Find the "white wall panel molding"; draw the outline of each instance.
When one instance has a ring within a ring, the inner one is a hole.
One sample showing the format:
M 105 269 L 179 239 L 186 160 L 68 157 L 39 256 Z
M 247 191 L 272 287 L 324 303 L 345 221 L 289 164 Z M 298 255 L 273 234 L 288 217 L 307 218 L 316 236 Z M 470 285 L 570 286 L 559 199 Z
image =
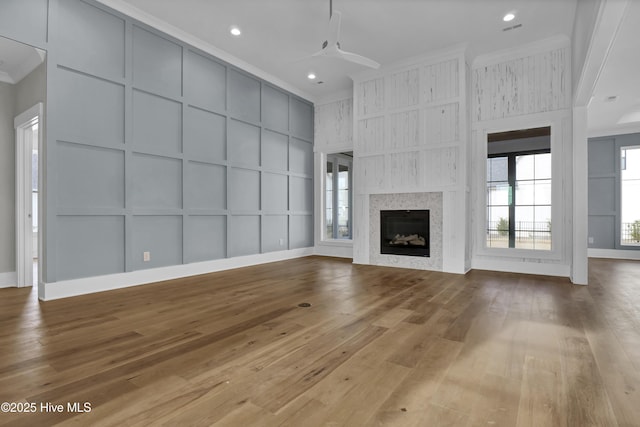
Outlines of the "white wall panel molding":
M 571 108 L 571 56 L 568 41 L 566 46 L 539 51 L 535 49 L 533 53 L 526 49 L 517 57 L 508 60 L 503 58 L 497 62 L 485 62 L 480 65 L 474 65 L 472 72 L 472 121 L 477 122 L 565 109 Z
M 314 151 L 328 152 L 349 151 L 353 151 L 353 99 L 351 95 L 349 98 L 337 100 L 333 102 L 315 106 L 314 127 Z
M 354 236 L 354 263 L 368 264 L 373 255 L 367 252 L 369 248 L 370 222 L 369 195 L 401 195 L 409 193 L 449 193 L 445 200 L 453 206 L 450 211 L 461 211 L 463 224 L 466 213 L 466 192 L 460 186 L 466 182 L 466 170 L 461 162 L 466 162 L 467 138 L 467 72 L 465 50 L 459 47 L 448 51 L 432 54 L 384 67 L 376 71 L 367 71 L 354 76 L 354 164 L 356 200 L 354 217 L 359 219 Z M 441 270 L 445 264 L 448 271 L 464 273 L 466 242 L 466 229 L 451 223 L 442 227 L 446 234 L 443 239 L 453 242 L 443 260 L 440 251 L 436 269 Z M 453 220 L 445 216 L 444 222 Z

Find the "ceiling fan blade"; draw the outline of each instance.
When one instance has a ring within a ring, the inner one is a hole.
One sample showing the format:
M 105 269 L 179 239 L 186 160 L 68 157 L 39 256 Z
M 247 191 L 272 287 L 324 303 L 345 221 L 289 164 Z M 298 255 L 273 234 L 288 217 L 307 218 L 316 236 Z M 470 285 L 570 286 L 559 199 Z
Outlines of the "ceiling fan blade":
M 379 69 L 380 65 L 379 63 L 373 60 L 357 54 L 349 52 L 344 51 L 338 48 L 337 51 L 337 55 L 334 55 L 340 57 L 345 60 L 375 69 Z
M 341 12 L 337 11 L 333 11 L 330 19 L 328 33 L 326 43 L 327 41 L 327 46 L 332 46 L 337 44 L 339 39 L 340 30 L 341 22 Z

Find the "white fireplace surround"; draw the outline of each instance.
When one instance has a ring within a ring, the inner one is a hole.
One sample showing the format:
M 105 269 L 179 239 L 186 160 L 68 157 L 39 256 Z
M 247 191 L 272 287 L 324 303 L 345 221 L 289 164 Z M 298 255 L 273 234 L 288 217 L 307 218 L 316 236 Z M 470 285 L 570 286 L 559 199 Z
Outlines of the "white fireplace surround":
M 369 254 L 370 264 L 374 265 L 429 270 L 442 271 L 443 266 L 442 233 L 442 211 L 443 201 L 441 192 L 423 193 L 375 194 L 370 195 L 369 206 Z M 430 220 L 430 257 L 422 257 L 382 254 L 380 252 L 380 210 L 429 210 Z

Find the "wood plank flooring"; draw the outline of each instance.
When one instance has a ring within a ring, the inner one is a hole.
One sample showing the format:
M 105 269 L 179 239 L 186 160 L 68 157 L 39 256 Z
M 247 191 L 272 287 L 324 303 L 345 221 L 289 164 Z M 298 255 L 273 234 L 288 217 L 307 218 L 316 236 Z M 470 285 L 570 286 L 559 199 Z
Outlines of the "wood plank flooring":
M 351 265 L 350 260 L 310 257 L 56 301 L 39 302 L 31 289 L 0 289 L 0 402 L 36 403 L 35 413 L 0 413 L 0 425 L 21 426 L 61 425 L 119 426 L 123 425 L 326 426 L 640 426 L 640 262 L 591 259 L 589 287 L 573 286 L 566 279 L 477 271 L 464 276 L 422 271 Z M 67 402 L 90 403 L 91 412 L 80 413 L 67 410 Z M 63 412 L 45 412 L 40 404 L 63 404 Z

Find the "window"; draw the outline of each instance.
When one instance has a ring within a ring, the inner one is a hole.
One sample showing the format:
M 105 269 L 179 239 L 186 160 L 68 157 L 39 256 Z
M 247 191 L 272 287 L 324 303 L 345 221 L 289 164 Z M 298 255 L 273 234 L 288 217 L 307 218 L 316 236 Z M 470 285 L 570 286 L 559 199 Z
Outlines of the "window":
M 487 205 L 486 246 L 490 248 L 509 248 L 543 250 L 551 251 L 551 176 L 550 127 L 519 131 L 490 134 L 487 167 L 486 193 Z
M 330 239 L 352 239 L 352 196 L 351 192 L 352 184 L 352 153 L 341 153 L 339 154 L 332 154 L 327 156 L 325 183 L 325 238 Z
M 620 197 L 621 209 L 620 222 L 621 220 L 620 237 L 620 244 L 626 246 L 640 246 L 640 200 L 638 196 L 640 193 L 640 146 L 625 146 L 620 148 L 621 156 L 621 192 Z

